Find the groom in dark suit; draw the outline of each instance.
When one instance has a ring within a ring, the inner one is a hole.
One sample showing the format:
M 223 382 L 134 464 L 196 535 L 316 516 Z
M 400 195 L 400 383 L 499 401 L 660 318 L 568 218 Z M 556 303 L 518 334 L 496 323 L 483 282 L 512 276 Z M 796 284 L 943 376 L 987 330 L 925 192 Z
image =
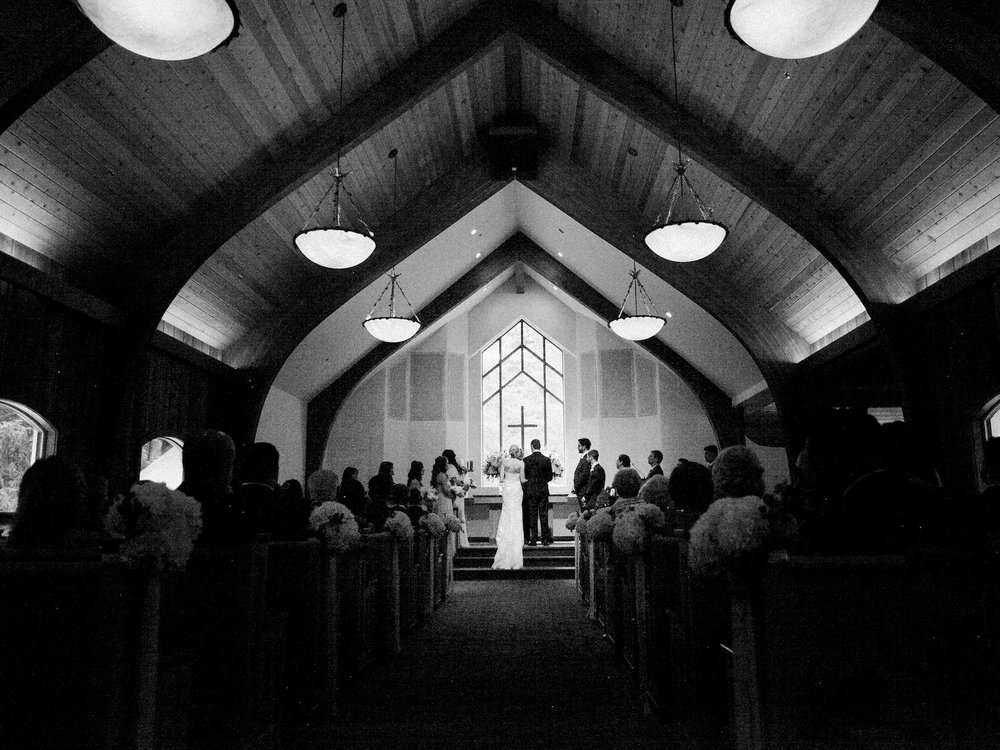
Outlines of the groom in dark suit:
M 533 546 L 537 545 L 539 525 L 542 544 L 546 546 L 552 544 L 552 534 L 548 521 L 548 513 L 549 499 L 548 484 L 553 478 L 552 466 L 549 458 L 540 452 L 541 445 L 539 439 L 533 439 L 531 443 L 532 453 L 524 459 L 525 497 L 528 507 L 528 533 L 526 537 L 526 544 Z

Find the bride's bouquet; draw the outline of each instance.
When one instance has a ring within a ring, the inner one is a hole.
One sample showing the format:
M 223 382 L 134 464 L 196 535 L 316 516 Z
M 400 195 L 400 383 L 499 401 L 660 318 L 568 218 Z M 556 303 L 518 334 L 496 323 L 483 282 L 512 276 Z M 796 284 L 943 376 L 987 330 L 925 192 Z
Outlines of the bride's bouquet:
M 550 450 L 547 454 L 551 462 L 553 477 L 556 478 L 562 477 L 564 473 L 564 467 L 560 457 L 555 450 Z

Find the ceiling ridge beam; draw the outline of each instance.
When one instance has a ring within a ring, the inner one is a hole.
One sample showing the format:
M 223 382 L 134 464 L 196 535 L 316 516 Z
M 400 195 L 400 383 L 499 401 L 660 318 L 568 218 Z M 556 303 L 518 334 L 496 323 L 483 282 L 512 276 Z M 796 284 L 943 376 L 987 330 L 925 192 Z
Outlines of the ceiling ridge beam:
M 275 155 L 254 152 L 221 190 L 198 200 L 199 210 L 183 219 L 180 227 L 155 247 L 135 247 L 130 254 L 132 261 L 120 270 L 121 305 L 132 312 L 138 334 L 152 330 L 186 282 L 211 255 L 240 230 L 336 161 L 338 150 L 347 153 L 496 49 L 506 38 L 502 15 L 494 3 L 484 2 L 350 103 L 341 112 L 313 130 L 309 135 Z M 295 251 L 289 237 L 289 252 Z
M 528 0 L 511 0 L 507 5 L 507 25 L 530 50 L 590 93 L 637 120 L 659 137 L 669 142 L 678 137 L 692 156 L 701 164 L 766 209 L 812 244 L 841 274 L 874 318 L 878 315 L 878 305 L 899 303 L 913 294 L 915 287 L 878 249 L 855 247 L 842 234 L 833 221 L 815 208 L 808 197 L 788 182 L 773 165 L 734 148 L 717 133 L 692 114 L 679 108 L 654 86 L 612 55 L 571 27 Z
M 426 329 L 436 323 L 513 265 L 524 263 L 568 293 L 583 305 L 603 318 L 614 318 L 618 311 L 617 306 L 520 232 L 517 232 L 421 309 L 418 314 Z M 321 467 L 330 431 L 338 412 L 351 393 L 363 380 L 409 342 L 387 343 L 382 342 L 366 354 L 310 400 L 307 409 L 306 461 L 307 473 Z M 654 338 L 636 344 L 678 375 L 695 394 L 705 409 L 714 428 L 724 444 L 739 442 L 741 435 L 729 397 L 717 385 L 661 340 Z

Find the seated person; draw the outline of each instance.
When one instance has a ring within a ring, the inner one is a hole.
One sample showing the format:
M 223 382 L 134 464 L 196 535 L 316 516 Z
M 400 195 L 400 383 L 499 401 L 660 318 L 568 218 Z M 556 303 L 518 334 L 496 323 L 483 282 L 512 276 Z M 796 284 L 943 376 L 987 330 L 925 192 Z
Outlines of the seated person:
M 714 490 L 711 470 L 705 465 L 695 462 L 686 462 L 675 467 L 666 483 L 672 509 L 667 514 L 668 528 L 689 530 L 700 515 L 706 511 L 713 501 Z
M 390 491 L 394 483 L 393 476 L 394 471 L 392 462 L 384 461 L 380 464 L 378 473 L 369 480 L 368 487 L 368 493 L 370 501 L 380 501 L 383 503 L 388 503 Z
M 428 512 L 423 504 L 423 498 L 419 489 L 411 487 L 408 491 L 407 502 L 405 510 L 413 525 L 414 529 L 418 529 L 420 519 Z
M 347 506 L 355 516 L 364 516 L 367 498 L 364 486 L 358 478 L 358 469 L 350 466 L 345 468 L 342 481 L 337 494 L 338 501 Z
M 390 491 L 390 497 L 388 506 L 388 510 L 390 514 L 394 512 L 401 512 L 406 513 L 406 509 L 408 504 L 409 490 L 406 485 L 397 483 L 393 485 Z
M 201 505 L 203 527 L 196 544 L 200 546 L 227 546 L 248 540 L 252 535 L 232 493 L 233 470 L 236 450 L 232 440 L 224 431 L 206 430 L 188 438 L 185 442 L 182 458 L 184 480 L 177 490 L 195 499 Z
M 20 484 L 14 523 L 9 535 L 7 547 L 12 550 L 26 549 L 50 551 L 87 550 L 98 552 L 110 539 L 107 535 L 94 529 L 86 511 L 85 498 L 86 489 L 84 473 L 57 455 L 37 460 L 24 474 Z
M 339 476 L 334 472 L 327 469 L 320 469 L 313 472 L 307 480 L 307 486 L 310 505 L 315 508 L 326 502 L 337 501 L 339 493 Z
M 630 466 L 619 469 L 616 473 L 612 481 L 612 495 L 615 499 L 616 504 L 620 503 L 625 504 L 635 502 L 643 481 L 641 476 L 636 469 Z

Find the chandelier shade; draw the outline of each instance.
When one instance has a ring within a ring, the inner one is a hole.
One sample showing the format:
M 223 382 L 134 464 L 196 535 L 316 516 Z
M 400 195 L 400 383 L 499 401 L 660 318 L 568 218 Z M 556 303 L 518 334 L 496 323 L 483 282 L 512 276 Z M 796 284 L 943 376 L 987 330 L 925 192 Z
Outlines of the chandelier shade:
M 700 260 L 711 254 L 721 245 L 728 233 L 727 229 L 721 224 L 709 221 L 693 220 L 658 224 L 645 236 L 645 242 L 652 252 L 665 259 L 677 262 L 690 262 Z
M 345 269 L 358 265 L 370 257 L 375 248 L 375 242 L 370 236 L 342 227 L 306 229 L 295 235 L 294 244 L 307 259 L 323 267 L 333 269 Z
M 637 265 L 633 260 L 633 269 L 630 273 L 631 279 L 617 318 L 607 323 L 611 331 L 622 338 L 633 341 L 639 341 L 652 337 L 663 327 L 666 322 L 664 318 L 656 314 L 655 306 L 639 279 L 639 271 Z M 631 294 L 633 298 L 633 307 L 634 313 L 630 315 L 626 311 Z M 640 302 L 642 303 L 645 313 L 639 312 Z
M 635 341 L 647 339 L 655 335 L 663 328 L 665 321 L 662 317 L 646 315 L 631 316 L 625 315 L 609 322 L 608 325 L 612 332 L 624 339 Z
M 77 0 L 80 9 L 99 30 L 115 43 L 139 55 L 160 60 L 183 60 L 196 57 L 215 49 L 233 34 L 237 23 L 236 14 L 225 0 Z
M 728 13 L 728 19 L 733 32 L 746 44 L 761 53 L 775 58 L 796 59 L 812 57 L 830 51 L 850 39 L 867 21 L 877 6 L 878 0 L 733 0 Z
M 418 332 L 421 327 L 420 322 L 415 319 L 392 316 L 368 317 L 363 323 L 366 330 L 375 338 L 383 342 L 396 343 L 408 340 Z

